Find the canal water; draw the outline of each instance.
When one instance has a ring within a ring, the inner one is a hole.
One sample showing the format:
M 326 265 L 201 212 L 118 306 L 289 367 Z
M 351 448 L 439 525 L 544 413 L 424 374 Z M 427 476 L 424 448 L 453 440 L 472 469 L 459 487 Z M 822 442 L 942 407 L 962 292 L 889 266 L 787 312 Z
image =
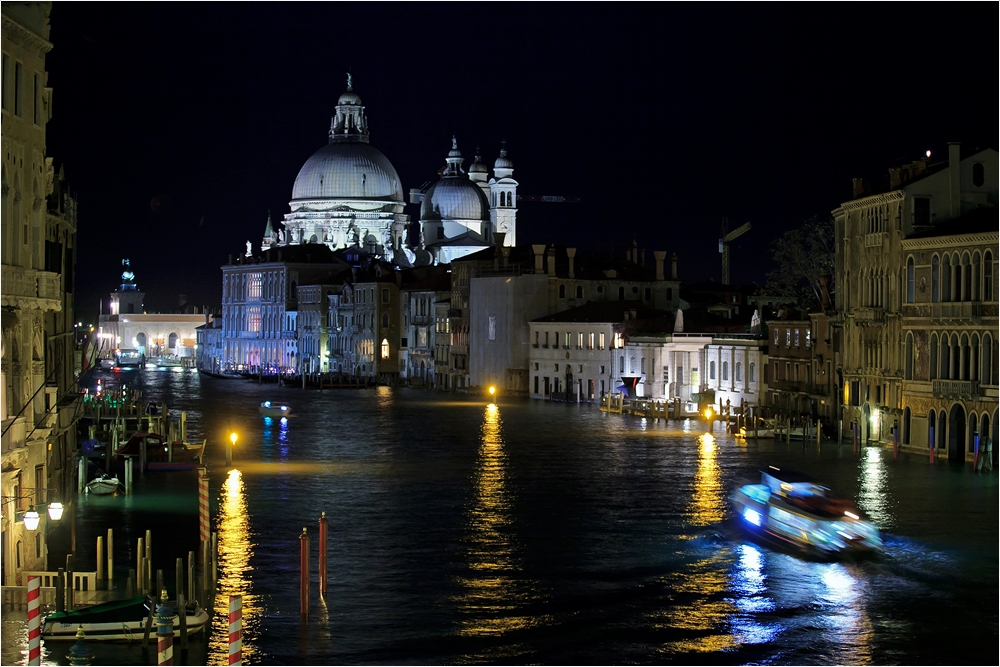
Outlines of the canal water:
M 221 542 L 219 611 L 208 641 L 193 642 L 186 663 L 227 665 L 226 594 L 240 593 L 244 603 L 244 659 L 247 664 L 952 664 L 998 664 L 998 478 L 990 475 L 875 448 L 854 452 L 850 445 L 740 441 L 701 422 L 666 422 L 599 412 L 594 406 L 452 395 L 406 389 L 308 390 L 202 377 L 190 370 L 144 371 L 146 397 L 187 412 L 189 440 L 208 439 L 214 526 Z M 759 468 L 770 464 L 811 474 L 857 502 L 883 530 L 887 554 L 877 561 L 839 564 L 808 562 L 752 544 L 731 528 L 726 496 L 738 485 L 759 480 Z M 77 538 L 84 543 L 116 523 L 116 570 L 134 563 L 134 537 L 154 527 L 157 567 L 172 573 L 174 558 L 185 554 L 197 532 L 192 476 L 162 473 L 137 481 L 137 496 L 81 503 Z M 299 615 L 298 549 L 303 526 L 311 536 L 313 583 L 309 619 Z M 329 521 L 329 593 L 321 600 L 316 591 L 317 521 L 323 511 Z M 133 647 L 101 647 L 101 664 L 155 664 L 155 656 Z M 17 616 L 5 615 L 4 665 L 23 659 Z M 257 406 L 264 399 L 290 404 L 295 415 L 283 423 L 258 417 Z M 232 431 L 238 434 L 233 467 L 226 469 L 224 444 Z M 47 660 L 62 662 L 68 645 L 45 645 Z

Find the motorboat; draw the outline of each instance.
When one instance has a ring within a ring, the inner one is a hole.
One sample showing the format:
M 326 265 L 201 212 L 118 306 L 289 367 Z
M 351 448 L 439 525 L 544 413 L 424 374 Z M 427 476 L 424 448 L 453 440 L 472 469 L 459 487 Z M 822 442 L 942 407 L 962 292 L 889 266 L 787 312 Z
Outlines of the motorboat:
M 147 471 L 168 471 L 191 470 L 202 462 L 207 440 L 200 445 L 181 442 L 167 442 L 162 434 L 139 432 L 133 434 L 126 443 L 117 449 L 114 454 L 116 465 L 124 467 L 124 459 L 131 458 L 144 464 Z
M 107 473 L 102 473 L 101 476 L 95 478 L 87 483 L 86 488 L 87 492 L 97 495 L 112 495 L 120 488 L 120 482 L 117 477 L 108 475 Z
M 766 544 L 788 549 L 799 555 L 822 560 L 832 560 L 881 552 L 882 544 L 879 530 L 851 500 L 829 494 L 829 489 L 805 475 L 771 466 L 761 472 L 761 483 L 741 486 L 730 497 L 737 523 L 752 536 Z
M 768 439 L 775 437 L 775 426 L 773 420 L 758 419 L 756 431 L 753 427 L 742 426 L 737 435 L 745 439 L 754 437 Z
M 44 640 L 76 640 L 78 628 L 83 627 L 87 641 L 134 641 L 143 637 L 146 620 L 150 613 L 151 600 L 145 594 L 128 599 L 108 602 L 82 608 L 48 614 L 43 621 L 41 635 Z M 202 631 L 208 624 L 209 614 L 199 604 L 188 604 L 185 611 L 185 618 L 188 634 L 195 634 Z M 173 625 L 173 637 L 180 637 L 180 618 L 174 608 Z M 153 635 L 156 630 L 154 618 Z
M 288 417 L 290 414 L 290 407 L 286 405 L 282 405 L 274 404 L 270 401 L 265 401 L 260 404 L 259 410 L 261 415 L 265 417 L 276 418 Z

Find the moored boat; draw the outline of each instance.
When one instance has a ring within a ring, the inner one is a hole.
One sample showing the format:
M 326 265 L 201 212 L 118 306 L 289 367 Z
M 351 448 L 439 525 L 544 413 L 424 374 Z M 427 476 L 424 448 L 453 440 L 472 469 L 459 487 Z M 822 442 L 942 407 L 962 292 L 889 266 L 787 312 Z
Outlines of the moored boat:
M 104 473 L 100 476 L 88 482 L 86 486 L 87 492 L 98 495 L 110 495 L 115 493 L 120 486 L 120 482 L 118 478 Z
M 877 553 L 882 550 L 882 542 L 878 529 L 851 500 L 831 495 L 828 489 L 803 474 L 771 467 L 762 472 L 761 483 L 741 486 L 730 497 L 738 524 L 752 536 L 770 544 L 790 549 L 798 555 L 827 560 Z
M 141 595 L 133 598 L 104 603 L 78 609 L 51 613 L 46 616 L 42 625 L 41 636 L 46 640 L 75 640 L 78 628 L 82 626 L 88 641 L 131 641 L 143 638 L 145 622 L 150 612 L 151 602 L 147 596 Z M 185 617 L 188 634 L 197 634 L 208 624 L 209 614 L 199 604 L 187 605 Z M 173 631 L 175 637 L 181 636 L 179 619 L 174 608 Z
M 166 442 L 163 436 L 158 434 L 140 432 L 132 435 L 127 442 L 114 453 L 116 464 L 123 466 L 125 458 L 133 458 L 140 462 L 144 460 L 146 469 L 152 471 L 162 471 L 191 470 L 203 460 L 205 442 L 199 445 L 180 442 Z
M 261 403 L 259 410 L 261 415 L 265 417 L 278 418 L 287 417 L 290 413 L 290 407 L 286 405 L 280 405 L 274 404 L 270 401 L 265 401 Z

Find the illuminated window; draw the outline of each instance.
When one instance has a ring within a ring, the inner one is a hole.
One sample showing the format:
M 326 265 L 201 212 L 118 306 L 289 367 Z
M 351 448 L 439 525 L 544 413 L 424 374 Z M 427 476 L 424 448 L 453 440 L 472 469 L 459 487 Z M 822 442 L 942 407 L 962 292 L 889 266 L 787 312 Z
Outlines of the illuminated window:
M 790 347 L 791 345 L 791 331 L 790 329 L 786 329 L 785 343 L 786 347 Z
M 382 340 L 381 347 L 381 358 L 386 360 L 389 356 L 389 344 L 386 338 Z
M 569 349 L 571 345 L 571 332 L 565 332 L 564 339 L 564 346 L 563 344 L 564 349 Z
M 588 342 L 587 349 L 593 350 L 595 346 L 595 332 L 590 332 L 588 336 Z
M 584 335 L 583 331 L 578 333 L 577 349 L 583 349 L 584 347 Z
M 795 346 L 798 347 L 800 346 L 800 330 L 795 328 L 794 333 Z
M 600 332 L 599 337 L 599 345 L 598 349 L 604 350 L 606 348 L 605 343 L 606 343 L 605 338 L 605 334 L 604 332 Z
M 716 376 L 716 361 L 710 361 L 709 366 L 709 379 L 715 380 Z
M 722 361 L 722 381 L 728 381 L 729 377 L 729 368 L 728 361 Z

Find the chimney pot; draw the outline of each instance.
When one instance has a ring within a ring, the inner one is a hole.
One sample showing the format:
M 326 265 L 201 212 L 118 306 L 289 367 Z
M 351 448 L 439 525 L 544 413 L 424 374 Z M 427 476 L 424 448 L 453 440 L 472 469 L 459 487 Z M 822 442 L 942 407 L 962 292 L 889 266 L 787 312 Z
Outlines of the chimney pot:
M 535 259 L 534 271 L 539 274 L 544 271 L 543 262 L 543 258 L 545 250 L 545 245 L 541 244 L 533 244 L 532 247 Z
M 653 251 L 656 267 L 656 275 L 655 279 L 662 282 L 665 278 L 664 271 L 664 262 L 666 255 L 666 251 Z
M 569 261 L 569 266 L 568 277 L 571 279 L 575 278 L 575 260 L 576 248 L 567 248 L 566 251 Z

